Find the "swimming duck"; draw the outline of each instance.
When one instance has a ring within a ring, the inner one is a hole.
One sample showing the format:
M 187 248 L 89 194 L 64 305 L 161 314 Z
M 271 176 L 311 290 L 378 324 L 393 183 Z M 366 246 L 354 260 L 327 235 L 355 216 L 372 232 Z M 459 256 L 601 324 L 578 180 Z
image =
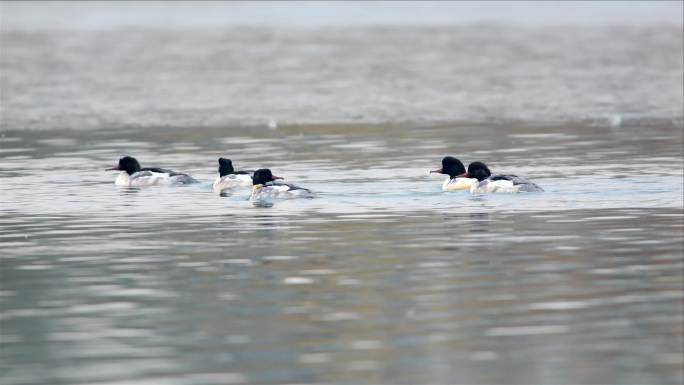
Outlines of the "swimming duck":
M 275 199 L 311 198 L 314 194 L 308 189 L 291 184 L 279 183 L 274 182 L 283 178 L 273 175 L 270 169 L 259 169 L 254 172 L 253 178 L 253 188 L 250 200 L 256 203 L 267 203 Z
M 492 174 L 488 167 L 483 162 L 471 162 L 468 167 L 468 171 L 461 177 L 474 178 L 478 181 L 470 187 L 470 193 L 506 193 L 529 192 L 537 192 L 544 191 L 540 186 L 530 181 L 511 174 Z
M 220 193 L 220 192 L 238 187 L 248 187 L 252 185 L 252 177 L 253 171 L 235 171 L 231 160 L 226 158 L 218 158 L 219 167 L 218 169 L 219 175 L 215 180 L 213 184 L 213 190 Z
M 118 165 L 105 170 L 119 170 L 121 171 L 114 184 L 121 186 L 133 186 L 137 187 L 157 185 L 165 185 L 184 184 L 197 183 L 197 180 L 186 174 L 160 168 L 142 168 L 137 160 L 130 156 L 125 156 L 119 159 Z
M 465 176 L 466 172 L 465 166 L 463 164 L 458 158 L 447 156 L 442 159 L 442 168 L 430 171 L 430 173 L 439 173 L 448 175 L 442 185 L 443 191 L 448 191 L 467 190 L 469 189 L 478 182 L 475 178 Z

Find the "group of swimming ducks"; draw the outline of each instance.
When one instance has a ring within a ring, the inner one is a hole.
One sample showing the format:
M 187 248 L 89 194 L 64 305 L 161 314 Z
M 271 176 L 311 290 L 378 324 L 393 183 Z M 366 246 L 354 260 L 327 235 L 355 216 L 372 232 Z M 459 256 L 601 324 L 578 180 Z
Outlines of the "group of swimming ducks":
M 504 193 L 533 192 L 544 191 L 537 184 L 514 175 L 492 174 L 489 169 L 484 163 L 477 161 L 469 164 L 467 170 L 459 159 L 449 156 L 442 158 L 442 167 L 429 173 L 438 173 L 448 175 L 441 187 L 445 191 L 468 190 L 472 193 Z M 268 201 L 275 199 L 307 198 L 315 196 L 311 190 L 291 184 L 282 182 L 282 178 L 274 175 L 270 169 L 259 169 L 255 171 L 248 170 L 236 171 L 233 166 L 231 160 L 226 158 L 219 158 L 219 175 L 212 184 L 215 192 L 221 193 L 242 187 L 252 187 L 252 193 L 250 198 L 253 202 Z M 118 165 L 106 170 L 117 170 L 121 171 L 115 182 L 116 185 L 137 187 L 157 185 L 165 185 L 198 183 L 198 181 L 187 174 L 160 168 L 142 168 L 136 158 L 125 156 L 119 160 Z

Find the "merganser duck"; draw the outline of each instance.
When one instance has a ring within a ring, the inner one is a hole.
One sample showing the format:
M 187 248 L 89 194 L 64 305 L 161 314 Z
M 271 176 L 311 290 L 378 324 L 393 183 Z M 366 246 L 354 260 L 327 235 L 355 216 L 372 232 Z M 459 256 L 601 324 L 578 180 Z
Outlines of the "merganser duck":
M 140 164 L 135 158 L 128 156 L 124 156 L 119 160 L 118 165 L 105 170 L 120 170 L 121 172 L 114 183 L 120 186 L 133 186 L 137 187 L 157 185 L 163 185 L 184 184 L 197 183 L 197 180 L 186 174 L 160 168 L 141 168 Z
M 220 193 L 220 192 L 238 187 L 247 187 L 252 186 L 252 177 L 253 171 L 235 171 L 231 160 L 226 158 L 218 158 L 219 167 L 218 169 L 219 175 L 213 183 L 213 190 Z
M 443 183 L 442 187 L 443 191 L 448 191 L 467 190 L 477 183 L 477 179 L 465 176 L 466 174 L 466 169 L 462 162 L 458 159 L 450 156 L 447 156 L 442 159 L 442 169 L 432 170 L 429 173 L 435 173 L 446 174 L 448 176 Z
M 284 178 L 273 175 L 270 169 L 259 169 L 254 172 L 253 178 L 253 188 L 250 200 L 254 203 L 268 204 L 274 199 L 313 198 L 313 193 L 308 189 L 290 184 L 280 183 L 274 181 Z
M 529 192 L 537 192 L 544 191 L 540 186 L 530 181 L 515 175 L 492 174 L 487 166 L 481 162 L 472 162 L 468 167 L 468 171 L 461 176 L 465 177 L 474 178 L 479 181 L 470 188 L 470 193 L 506 193 Z

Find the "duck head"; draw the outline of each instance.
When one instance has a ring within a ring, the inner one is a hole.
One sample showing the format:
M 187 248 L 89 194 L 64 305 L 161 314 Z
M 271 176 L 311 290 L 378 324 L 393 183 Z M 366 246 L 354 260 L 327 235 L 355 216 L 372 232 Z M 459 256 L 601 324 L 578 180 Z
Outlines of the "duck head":
M 482 162 L 477 161 L 469 164 L 468 171 L 464 174 L 458 176 L 461 177 L 474 178 L 479 181 L 483 181 L 491 176 L 491 173 L 488 167 Z
M 458 158 L 447 156 L 442 159 L 442 168 L 435 170 L 431 170 L 430 173 L 437 173 L 449 175 L 449 177 L 453 179 L 455 177 L 466 173 L 466 169 L 462 162 Z
M 219 169 L 218 170 L 221 177 L 226 176 L 224 175 L 234 174 L 235 172 L 231 160 L 226 158 L 219 158 L 218 161 L 219 165 Z
M 273 175 L 270 169 L 260 169 L 255 171 L 252 178 L 254 186 L 259 185 L 264 185 L 269 182 L 279 179 L 283 179 L 284 178 Z
M 127 174 L 131 175 L 139 171 L 140 171 L 141 167 L 138 161 L 134 158 L 130 156 L 125 156 L 120 158 L 117 166 L 109 168 L 105 170 L 116 170 L 125 171 Z

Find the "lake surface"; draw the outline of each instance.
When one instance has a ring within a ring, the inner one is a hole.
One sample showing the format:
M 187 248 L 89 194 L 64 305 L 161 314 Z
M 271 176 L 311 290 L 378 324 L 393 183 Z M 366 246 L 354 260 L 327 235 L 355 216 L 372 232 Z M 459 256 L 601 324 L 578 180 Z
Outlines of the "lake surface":
M 145 383 L 156 384 L 273 383 L 677 383 L 682 381 L 682 131 L 669 127 L 625 128 L 441 126 L 437 127 L 313 126 L 301 127 L 202 130 L 20 131 L 4 133 L 2 182 L 2 316 L 4 384 Z M 545 188 L 547 192 L 515 195 L 476 195 L 440 192 L 441 178 L 427 174 L 446 152 L 468 159 L 491 159 L 491 167 L 527 175 Z M 280 202 L 269 208 L 254 208 L 248 200 L 249 190 L 222 197 L 210 191 L 218 156 L 231 156 L 239 167 L 270 166 L 277 173 L 318 193 L 316 199 Z M 190 172 L 204 182 L 186 187 L 119 188 L 113 185 L 116 173 L 102 171 L 124 153 L 133 153 L 141 160 Z
M 221 31 L 117 30 L 91 33 L 3 31 L 0 195 L 1 199 L 0 346 L 2 384 L 215 384 L 238 383 L 682 384 L 684 338 L 682 37 L 678 26 L 550 29 L 470 26 L 454 28 L 277 30 L 235 28 Z M 238 168 L 270 167 L 276 174 L 317 192 L 317 198 L 279 202 L 268 208 L 250 205 L 248 189 L 221 196 L 210 191 L 219 156 L 230 157 Z M 529 177 L 547 190 L 543 193 L 488 195 L 441 192 L 442 177 L 428 174 L 447 153 L 468 162 L 482 159 L 494 170 Z M 103 171 L 124 155 L 136 156 L 144 166 L 160 166 L 191 173 L 202 183 L 183 187 L 120 188 L 114 185 L 116 173 Z

